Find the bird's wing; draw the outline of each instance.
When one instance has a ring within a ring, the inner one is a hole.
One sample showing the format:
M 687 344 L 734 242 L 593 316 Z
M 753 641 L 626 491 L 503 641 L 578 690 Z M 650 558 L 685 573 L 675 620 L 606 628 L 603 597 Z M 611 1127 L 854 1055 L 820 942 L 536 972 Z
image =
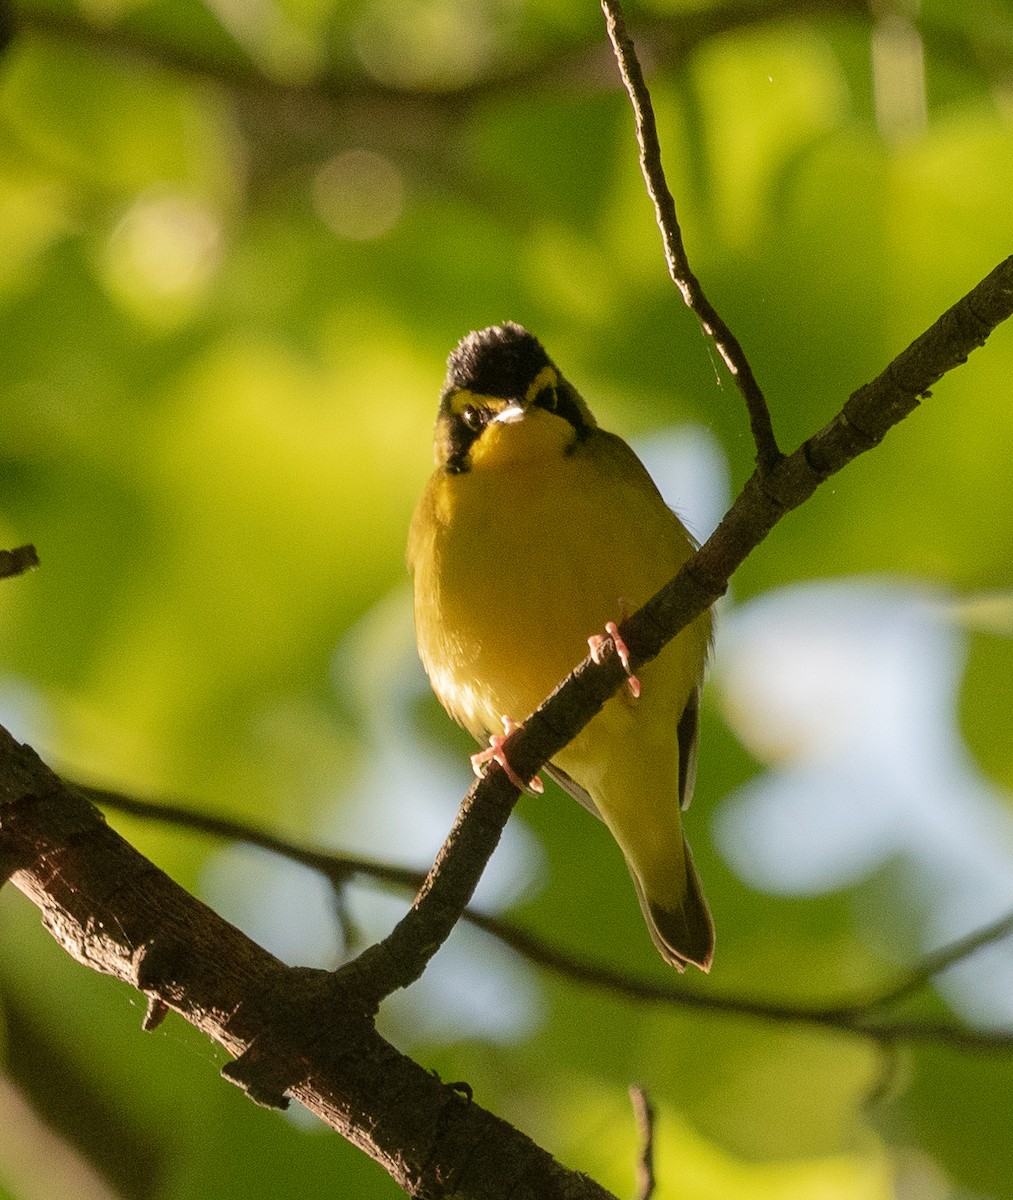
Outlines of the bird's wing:
M 554 782 L 598 819 L 603 819 L 600 812 L 588 793 L 565 772 L 552 763 L 546 763 L 544 769 Z
M 679 789 L 680 803 L 682 810 L 688 808 L 692 798 L 696 776 L 699 729 L 700 689 L 698 685 L 691 693 L 677 728 L 677 734 L 679 753 Z

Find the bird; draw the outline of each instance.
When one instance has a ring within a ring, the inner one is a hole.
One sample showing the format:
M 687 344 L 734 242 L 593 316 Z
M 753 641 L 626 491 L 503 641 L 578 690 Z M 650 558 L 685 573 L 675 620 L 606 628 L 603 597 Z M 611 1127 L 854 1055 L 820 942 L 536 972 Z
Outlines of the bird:
M 622 438 L 599 427 L 585 401 L 555 366 L 537 338 L 520 325 L 508 322 L 467 334 L 450 354 L 435 427 L 433 471 L 418 502 L 410 525 L 407 558 L 413 577 L 415 630 L 419 655 L 436 696 L 453 719 L 490 750 L 473 758 L 475 764 L 494 756 L 512 776 L 499 732 L 531 713 L 586 655 L 600 653 L 604 627 L 631 674 L 616 623 L 648 600 L 695 552 L 696 542 L 664 500 L 643 464 Z M 664 959 L 682 972 L 688 964 L 709 972 L 715 947 L 713 923 L 682 827 L 682 812 L 691 799 L 695 780 L 701 687 L 713 629 L 709 609 L 695 619 L 615 695 L 544 769 L 561 788 L 603 821 L 624 855 L 652 940 Z

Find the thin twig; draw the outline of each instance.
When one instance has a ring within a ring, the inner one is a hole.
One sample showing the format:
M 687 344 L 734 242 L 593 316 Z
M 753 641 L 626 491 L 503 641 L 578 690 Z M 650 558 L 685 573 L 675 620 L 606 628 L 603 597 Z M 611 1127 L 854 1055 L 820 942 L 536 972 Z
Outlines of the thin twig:
M 637 1187 L 636 1200 L 651 1200 L 655 1192 L 656 1180 L 654 1165 L 654 1144 L 655 1110 L 643 1086 L 639 1084 L 632 1084 L 629 1088 L 629 1094 L 640 1141 L 637 1163 Z
M 874 1041 L 885 1046 L 901 1041 L 954 1045 L 962 1049 L 1013 1050 L 1013 1033 L 968 1030 L 952 1023 L 891 1019 L 877 1015 L 930 983 L 933 975 L 985 946 L 1013 933 L 1013 913 L 917 963 L 898 983 L 880 995 L 809 1007 L 770 999 L 691 990 L 682 983 L 643 978 L 566 951 L 505 920 L 468 908 L 462 913 L 465 920 L 494 937 L 533 964 L 570 981 L 619 998 L 783 1024 L 809 1025 Z M 181 805 L 142 800 L 110 790 L 75 784 L 74 789 L 101 806 L 138 817 L 234 841 L 248 842 L 319 871 L 338 890 L 353 877 L 360 877 L 414 892 L 424 881 L 426 873 L 369 859 L 338 854 L 302 845 L 266 832 L 243 821 L 193 811 Z
M 705 332 L 713 341 L 745 400 L 756 449 L 756 461 L 761 471 L 770 471 L 782 457 L 776 441 L 766 400 L 739 342 L 707 298 L 688 261 L 673 197 L 667 183 L 662 165 L 660 144 L 651 99 L 632 40 L 627 32 L 620 0 L 600 0 L 623 83 L 633 106 L 641 166 L 647 189 L 654 206 L 669 273 L 687 305 L 697 316 Z
M 112 790 L 73 782 L 72 787 L 93 803 L 147 820 L 152 820 L 227 840 L 241 841 L 269 851 L 318 871 L 337 889 L 345 885 L 353 876 L 362 875 L 381 883 L 409 890 L 417 889 L 425 877 L 426 871 L 391 865 L 374 860 L 333 853 L 299 844 L 268 832 L 241 820 L 197 811 L 180 804 L 143 800 Z
M 878 1053 L 875 1073 L 861 1100 L 861 1107 L 864 1112 L 872 1116 L 897 1089 L 901 1074 L 902 1059 L 901 1048 L 896 1041 L 883 1040 L 878 1045 Z
M 866 1001 L 862 1007 L 867 1014 L 895 1007 L 921 990 L 934 978 L 955 964 L 964 960 L 981 948 L 995 943 L 1013 935 L 1013 910 L 998 919 L 926 955 L 894 988 Z

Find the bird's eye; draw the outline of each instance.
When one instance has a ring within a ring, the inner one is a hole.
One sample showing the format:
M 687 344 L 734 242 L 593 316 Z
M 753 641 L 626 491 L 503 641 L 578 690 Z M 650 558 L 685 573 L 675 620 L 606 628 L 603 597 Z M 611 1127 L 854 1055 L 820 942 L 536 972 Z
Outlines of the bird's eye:
M 482 410 L 477 407 L 472 405 L 468 405 L 461 411 L 461 417 L 463 421 L 471 430 L 476 431 L 480 430 L 483 424 L 483 417 Z
M 540 390 L 537 395 L 534 402 L 536 406 L 541 407 L 551 413 L 557 412 L 559 401 L 557 388 L 552 385 L 547 385 Z

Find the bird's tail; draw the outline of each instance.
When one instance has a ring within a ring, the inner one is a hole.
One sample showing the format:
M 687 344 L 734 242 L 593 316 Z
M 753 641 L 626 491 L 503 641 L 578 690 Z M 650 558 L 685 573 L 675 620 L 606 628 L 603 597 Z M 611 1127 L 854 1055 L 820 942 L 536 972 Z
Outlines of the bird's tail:
M 631 873 L 650 934 L 662 957 L 681 972 L 689 963 L 708 973 L 713 959 L 715 939 L 713 922 L 689 848 L 684 839 L 686 887 L 679 905 L 674 908 L 662 907 L 647 895 L 642 881 L 631 865 Z

